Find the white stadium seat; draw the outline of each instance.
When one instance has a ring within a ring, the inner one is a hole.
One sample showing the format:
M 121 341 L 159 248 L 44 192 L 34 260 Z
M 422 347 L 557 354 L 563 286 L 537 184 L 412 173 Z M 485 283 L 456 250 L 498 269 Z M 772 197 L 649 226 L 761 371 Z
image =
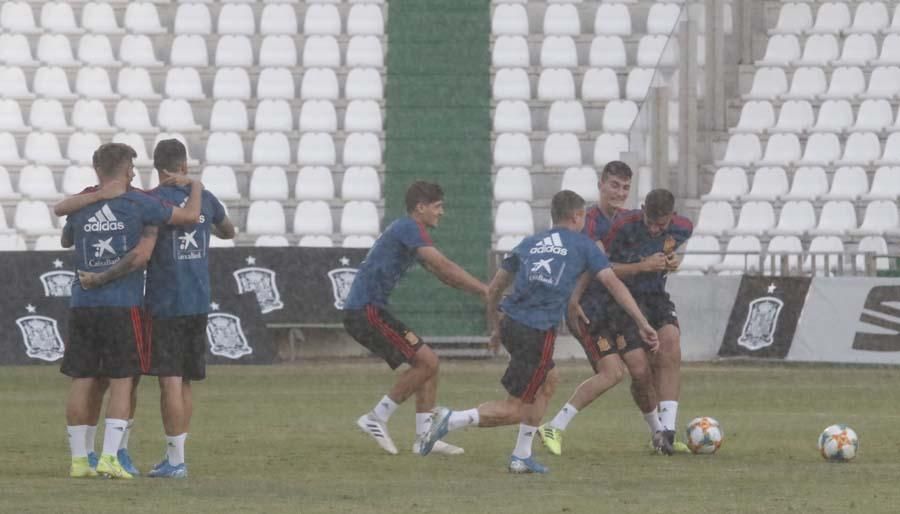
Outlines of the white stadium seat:
M 33 85 L 34 93 L 40 96 L 51 98 L 66 99 L 77 97 L 71 91 L 66 73 L 61 67 L 41 67 L 35 72 Z M 13 94 L 21 90 L 17 82 L 13 82 L 11 87 Z M 14 72 L 10 72 L 9 78 L 18 80 L 18 74 Z M 16 68 L 7 68 L 9 69 L 21 71 Z M 24 76 L 22 76 L 23 81 L 24 83 Z
M 878 135 L 872 132 L 853 132 L 848 138 L 844 148 L 844 152 L 840 159 L 835 162 L 835 165 L 855 165 L 868 166 L 881 158 L 881 147 Z
M 729 240 L 725 250 L 726 254 L 722 261 L 711 268 L 722 274 L 742 274 L 746 271 L 753 272 L 758 270 L 761 250 L 761 245 L 759 239 L 753 235 L 735 236 Z
M 0 99 L 0 131 L 7 132 L 16 132 L 27 131 L 28 127 L 25 125 L 23 116 L 18 101 L 11 99 Z
M 616 100 L 622 97 L 620 92 L 618 78 L 615 71 L 609 68 L 590 68 L 584 75 L 581 90 L 581 98 L 585 101 L 603 101 Z
M 763 132 L 771 128 L 775 125 L 775 113 L 772 104 L 768 101 L 749 101 L 744 104 L 742 108 L 738 124 L 734 129 L 734 132 L 749 132 L 756 133 Z
M 259 27 L 259 32 L 264 35 L 276 34 L 293 35 L 298 33 L 298 25 L 294 8 L 290 5 L 283 3 L 276 3 L 274 4 L 267 4 L 262 10 Z
M 814 229 L 816 225 L 816 218 L 813 206 L 809 201 L 788 201 L 782 207 L 779 218 L 778 225 L 773 229 L 769 230 L 769 234 L 786 235 L 795 235 L 802 236 L 807 232 Z
M 59 234 L 60 230 L 54 227 L 48 206 L 43 201 L 33 201 L 23 200 L 16 204 L 14 219 L 14 227 L 21 233 L 29 235 Z
M 553 4 L 549 4 L 544 12 L 543 25 L 543 33 L 549 35 L 565 35 L 576 36 L 580 34 L 580 21 L 578 12 L 574 5 Z
M 77 52 L 78 60 L 86 64 L 93 66 L 114 67 L 119 66 L 123 63 L 115 59 L 110 41 L 106 35 L 100 34 L 86 34 L 80 38 Z
M 820 236 L 812 239 L 808 249 L 809 254 L 806 257 L 803 264 L 803 270 L 809 272 L 815 270 L 816 274 L 824 274 L 831 276 L 842 266 L 844 246 L 840 238 L 836 236 Z
M 114 132 L 117 130 L 109 124 L 107 113 L 103 102 L 99 100 L 77 100 L 72 111 L 72 126 L 79 130 L 102 133 L 107 132 Z
M 731 206 L 728 202 L 716 201 L 711 202 L 704 202 L 698 216 L 694 231 L 694 235 L 710 235 L 719 236 L 734 226 L 734 213 Z
M 813 26 L 813 16 L 809 3 L 804 2 L 790 3 L 782 3 L 777 22 L 775 27 L 771 32 L 776 33 L 801 34 Z
M 286 237 L 282 235 L 259 235 L 254 243 L 254 247 L 286 247 L 290 246 L 290 244 Z
M 895 166 L 900 165 L 900 132 L 893 132 L 888 137 L 884 149 L 884 153 L 878 161 L 877 164 Z M 897 126 L 900 126 L 900 120 Z
M 77 24 L 72 6 L 66 2 L 51 2 L 44 3 L 41 9 L 40 20 L 40 24 L 43 29 L 48 32 L 67 34 L 75 34 L 83 31 Z
M 594 32 L 599 35 L 607 35 L 630 36 L 632 33 L 632 26 L 631 15 L 627 6 L 621 3 L 601 3 L 598 7 L 596 12 L 594 24 Z
M 802 67 L 795 70 L 791 83 L 790 90 L 782 96 L 787 99 L 811 99 L 826 92 L 827 88 L 827 83 L 823 68 L 819 67 Z
M 890 21 L 890 15 L 885 4 L 879 1 L 877 2 L 866 1 L 858 4 L 853 19 L 853 23 L 847 32 L 864 33 L 877 33 L 887 28 Z
M 748 192 L 748 181 L 746 172 L 743 168 L 737 167 L 725 167 L 717 170 L 715 173 L 710 191 L 701 198 L 705 201 L 715 200 L 734 201 Z M 758 171 L 755 178 L 759 177 Z
M 832 72 L 831 81 L 827 92 L 822 95 L 822 98 L 831 99 L 851 99 L 865 92 L 866 88 L 865 79 L 861 69 L 857 67 L 841 67 L 836 69 Z
M 304 102 L 300 110 L 299 119 L 299 130 L 302 132 L 337 132 L 337 115 L 333 103 L 327 100 L 310 100 Z
M 6 132 L 0 132 L 0 164 L 7 165 L 22 165 L 26 162 L 21 158 L 15 137 L 12 133 Z
M 811 201 L 823 196 L 828 193 L 829 185 L 825 171 L 822 167 L 814 166 L 812 167 L 804 166 L 796 169 L 793 179 L 791 190 L 781 198 L 787 200 L 807 200 Z
M 803 156 L 800 160 L 798 164 L 807 166 L 814 165 L 829 165 L 841 157 L 841 147 L 837 135 L 833 133 L 815 133 L 808 138 Z
M 573 167 L 565 170 L 560 187 L 561 190 L 570 190 L 575 192 L 589 202 L 599 196 L 597 173 L 593 168 L 587 167 Z
M 527 12 L 523 6 L 510 4 L 498 4 L 494 8 L 491 25 L 493 35 L 516 35 L 527 36 L 529 33 L 529 28 Z
M 857 166 L 842 166 L 835 171 L 830 191 L 820 197 L 829 200 L 855 200 L 868 192 L 869 188 L 868 180 L 866 172 L 864 168 Z
M 111 5 L 105 2 L 96 2 L 92 1 L 84 5 L 81 15 L 81 26 L 86 30 L 93 33 L 108 34 L 118 34 L 125 31 L 118 26 L 114 10 Z
M 289 165 L 291 161 L 291 154 L 289 141 L 285 133 L 279 132 L 257 132 L 252 148 L 251 159 L 253 164 L 260 165 Z M 287 193 L 285 188 L 285 198 Z
M 119 55 L 120 59 L 128 65 L 138 67 L 159 67 L 163 66 L 163 62 L 157 59 L 155 53 L 152 43 L 147 35 L 126 34 L 122 39 L 120 44 Z
M 19 199 L 21 195 L 13 190 L 13 189 L 9 174 L 5 167 L 0 166 L 0 199 L 9 200 Z M 7 230 L 5 215 L 3 213 L 3 209 L 0 209 L 0 232 L 3 232 Z
M 805 100 L 790 100 L 783 103 L 779 112 L 778 120 L 774 126 L 767 129 L 771 132 L 786 132 L 801 133 L 811 128 L 815 122 L 815 118 L 811 104 Z
M 251 6 L 244 4 L 225 4 L 220 11 L 217 22 L 217 32 L 220 34 L 228 34 L 253 35 L 255 32 L 255 19 Z
M 589 52 L 589 63 L 592 68 L 613 67 L 624 68 L 627 64 L 626 50 L 622 38 L 618 36 L 598 36 L 593 39 Z
M 561 167 L 576 166 L 582 164 L 582 159 L 579 141 L 577 135 L 570 133 L 552 133 L 546 138 L 543 150 L 543 162 L 546 167 Z
M 297 65 L 298 61 L 296 46 L 292 37 L 287 35 L 269 35 L 264 37 L 260 47 L 259 56 L 259 65 L 262 67 L 292 67 Z
M 811 131 L 818 132 L 841 132 L 849 128 L 853 123 L 853 115 L 850 103 L 846 100 L 827 100 L 819 107 L 818 120 L 816 125 L 810 128 Z
M 717 253 L 721 251 L 718 238 L 711 236 L 696 236 L 690 238 L 685 245 L 684 256 L 679 267 L 680 274 L 690 272 L 704 272 L 721 262 L 721 256 Z
M 815 229 L 810 230 L 810 234 L 817 235 L 833 235 L 842 236 L 849 230 L 857 228 L 857 222 L 855 209 L 853 203 L 849 201 L 830 201 L 825 203 L 820 214 L 819 223 Z
M 784 169 L 780 167 L 773 167 L 767 166 L 758 168 L 755 173 L 751 189 L 744 197 L 745 200 L 763 200 L 772 201 L 784 195 L 788 192 L 788 180 Z
M 0 251 L 26 251 L 27 247 L 25 239 L 21 235 L 15 234 L 0 234 Z
M 878 47 L 872 34 L 853 34 L 848 36 L 843 45 L 841 55 L 839 59 L 832 64 L 836 65 L 855 66 L 864 66 L 869 62 L 876 59 L 878 55 Z
M 305 165 L 312 165 L 333 166 L 336 162 L 336 151 L 332 137 L 326 133 L 303 133 L 298 144 L 297 155 L 297 163 L 302 166 Z
M 62 187 L 62 192 L 66 195 L 73 195 L 82 191 L 86 188 L 98 184 L 98 179 L 95 170 L 89 165 L 83 166 L 68 166 L 64 172 Z
M 668 36 L 662 35 L 646 35 L 641 38 L 637 50 L 637 66 L 650 68 L 659 67 L 672 67 L 678 65 L 678 49 L 677 45 L 670 45 Z
M 495 133 L 510 132 L 522 132 L 529 133 L 532 129 L 531 114 L 528 105 L 525 101 L 515 100 L 502 100 L 497 103 L 494 114 L 493 121 L 493 129 Z
M 526 38 L 521 36 L 498 36 L 494 42 L 492 53 L 492 65 L 499 68 L 508 67 L 519 67 L 524 68 L 530 66 L 530 60 L 528 44 Z
M 10 32 L 26 34 L 40 32 L 35 23 L 34 14 L 29 4 L 24 1 L 5 1 L 0 9 L 0 28 Z
M 218 99 L 213 105 L 209 121 L 209 130 L 213 132 L 226 132 L 228 131 L 241 132 L 247 131 L 249 126 L 247 110 L 243 101 L 234 99 L 230 100 L 226 99 Z M 267 102 L 269 100 L 263 100 L 259 103 Z
M 373 202 L 361 201 L 351 201 L 344 204 L 340 222 L 340 231 L 342 234 L 365 235 L 377 236 L 380 231 L 380 219 L 378 215 L 376 206 Z
M 212 33 L 212 25 L 211 16 L 209 10 L 204 4 L 198 3 L 182 3 L 178 5 L 174 20 L 174 32 L 176 35 L 181 34 L 187 34 L 208 35 Z
M 549 132 L 565 132 L 582 133 L 586 131 L 586 123 L 585 114 L 581 102 L 575 101 L 556 101 L 551 104 L 548 115 L 547 127 Z
M 164 129 L 169 131 L 190 132 L 202 130 L 202 127 L 195 122 L 194 115 L 190 103 L 183 99 L 164 99 L 159 106 L 157 124 Z
M 40 165 L 29 165 L 21 169 L 19 173 L 18 191 L 26 198 L 41 200 L 57 200 L 63 197 L 56 189 L 52 171 L 48 167 Z
M 875 235 L 884 235 L 889 232 L 895 231 L 900 227 L 897 206 L 895 201 L 873 201 L 867 204 L 863 221 L 858 229 L 848 231 L 852 234 L 868 236 Z
M 788 83 L 784 69 L 772 67 L 761 67 L 756 70 L 753 80 L 750 92 L 743 97 L 746 99 L 774 99 L 782 95 L 788 91 Z
M 754 134 L 735 134 L 729 137 L 724 158 L 716 165 L 731 166 L 748 166 L 760 159 L 762 155 L 761 145 L 758 137 Z
M 857 247 L 856 268 L 858 270 L 865 270 L 866 264 L 866 256 L 862 253 L 873 253 L 877 255 L 885 256 L 889 255 L 887 243 L 883 237 L 877 236 L 865 236 L 859 242 Z M 889 259 L 883 258 L 875 258 L 875 270 L 882 271 L 888 270 L 890 266 Z
M 877 169 L 871 184 L 871 188 L 868 194 L 863 195 L 863 199 L 868 200 L 896 200 L 900 195 L 900 167 L 894 167 L 882 166 Z
M 194 68 L 171 68 L 167 71 L 165 83 L 165 96 L 172 98 L 180 98 L 192 100 L 206 99 L 198 71 Z
M 643 101 L 648 93 L 656 71 L 655 68 L 633 68 L 629 73 L 626 80 L 625 97 L 630 100 L 637 101 Z
M 638 115 L 638 108 L 636 103 L 630 100 L 614 100 L 607 103 L 604 111 L 602 121 L 603 130 L 609 132 L 629 132 L 634 122 Z
M 761 234 L 771 229 L 775 226 L 775 217 L 774 210 L 771 203 L 767 201 L 752 201 L 743 203 L 740 212 L 737 224 L 729 233 L 741 235 Z
M 787 235 L 780 235 L 772 238 L 768 245 L 763 264 L 763 273 L 767 274 L 772 273 L 776 275 L 781 274 L 782 268 L 786 265 L 788 271 L 792 272 L 797 271 L 800 267 L 800 257 L 803 252 L 802 244 L 800 240 L 797 236 Z
M 24 153 L 25 159 L 39 164 L 64 166 L 69 164 L 68 160 L 62 157 L 58 140 L 54 134 L 46 132 L 30 132 L 26 138 Z
M 348 235 L 343 240 L 341 246 L 344 248 L 371 248 L 375 242 L 375 238 L 368 235 Z
M 109 76 L 106 70 L 101 67 L 83 67 L 78 70 L 76 79 L 75 90 L 78 95 L 90 98 L 109 100 L 116 99 L 120 96 L 113 92 Z
M 307 69 L 303 75 L 301 86 L 301 92 L 300 97 L 305 100 L 310 99 L 322 99 L 335 100 L 339 97 L 338 90 L 338 82 L 337 77 L 334 71 L 329 69 L 312 68 L 314 69 Z
M 343 178 L 341 188 L 341 196 L 343 200 L 348 201 L 352 200 L 369 201 L 377 202 L 382 199 L 380 181 L 377 173 L 374 168 L 366 166 L 353 166 L 346 169 Z
M 339 35 L 341 32 L 341 22 L 340 15 L 337 9 L 334 5 L 313 4 L 308 7 L 305 16 L 303 26 L 303 32 L 308 35 Z
M 256 95 L 258 99 L 293 99 L 295 95 L 295 86 L 293 76 L 288 68 L 266 68 L 261 71 L 257 82 Z
M 336 38 L 332 36 L 308 36 L 305 41 L 302 54 L 303 66 L 307 68 L 335 68 L 340 67 L 341 63 L 340 50 Z
M 249 198 L 251 201 L 260 200 L 271 200 L 286 201 L 288 198 L 288 179 L 285 170 L 279 166 L 262 166 L 255 169 L 251 177 L 249 187 Z
M 568 36 L 546 36 L 542 43 L 540 53 L 540 66 L 547 68 L 573 68 L 578 66 L 578 59 L 577 52 L 574 40 Z
M 534 233 L 534 224 L 532 211 L 530 206 L 527 202 L 515 201 L 510 202 L 502 202 L 498 205 L 494 221 L 494 231 L 498 236 L 509 235 L 521 235 L 525 234 L 529 235 Z
M 833 61 L 837 60 L 839 56 L 839 48 L 837 39 L 834 35 L 828 34 L 816 34 L 807 38 L 805 42 L 802 55 L 794 64 L 801 66 L 824 66 Z
M 898 48 L 898 44 L 900 44 L 900 34 L 888 34 L 882 42 L 881 52 L 878 58 L 874 60 L 869 64 L 881 66 L 895 66 L 900 64 L 900 48 Z
M 36 54 L 38 60 L 46 64 L 53 66 L 76 66 L 80 63 L 74 57 L 71 45 L 69 40 L 65 35 L 59 34 L 42 34 L 39 39 Z
M 365 67 L 382 68 L 384 65 L 384 51 L 379 38 L 375 36 L 367 36 L 363 35 L 351 37 L 347 45 L 345 62 L 347 67 Z
M 799 41 L 796 35 L 790 34 L 776 35 L 769 38 L 763 59 L 756 62 L 756 66 L 787 66 L 800 58 L 802 54 Z
M 859 108 L 857 116 L 856 123 L 848 129 L 855 132 L 880 132 L 889 128 L 893 123 L 893 114 L 890 102 L 884 99 L 869 99 L 863 101 Z
M 384 35 L 385 25 L 381 9 L 378 5 L 370 4 L 358 4 L 351 7 L 347 17 L 346 33 L 351 36 L 358 35 L 365 35 L 380 36 Z
M 249 100 L 251 96 L 251 88 L 249 76 L 245 68 L 237 67 L 219 68 L 216 72 L 213 84 L 213 98 L 220 99 L 220 98 L 233 99 Z
M 253 50 L 249 37 L 240 35 L 226 35 L 219 38 L 216 48 L 215 59 L 215 63 L 216 67 L 235 66 L 249 67 L 253 65 Z
M 664 3 L 655 3 L 651 5 L 647 18 L 647 32 L 650 34 L 657 34 L 668 35 L 672 33 L 679 19 L 681 12 L 681 8 L 678 4 Z
M 203 170 L 201 176 L 201 180 L 205 188 L 215 195 L 220 200 L 229 201 L 236 200 L 240 200 L 241 196 L 239 191 L 235 174 L 232 168 L 225 166 L 206 166 Z
M 345 116 L 343 128 L 345 132 L 382 132 L 383 128 L 383 122 L 381 109 L 377 102 L 370 100 L 353 100 L 348 103 L 345 112 Z
M 786 133 L 781 133 L 770 136 L 767 142 L 764 155 L 758 164 L 769 166 L 786 166 L 798 160 L 801 155 L 801 147 L 799 139 L 796 134 Z
M 16 34 L 0 33 L 0 63 L 15 66 L 33 66 L 39 63 L 33 59 L 31 49 L 28 40 L 24 34 Z
M 235 247 L 235 243 L 233 239 L 221 239 L 214 235 L 211 235 L 210 239 L 209 248 L 230 248 Z
M 347 75 L 345 85 L 345 97 L 349 100 L 360 99 L 381 100 L 384 96 L 383 85 L 381 77 L 377 69 L 369 68 L 353 68 Z
M 165 33 L 166 29 L 161 25 L 158 12 L 155 5 L 151 2 L 128 2 L 124 19 L 124 26 L 127 31 L 134 34 L 158 34 Z
M 53 99 L 37 99 L 32 104 L 29 116 L 29 124 L 36 129 L 51 132 L 67 132 L 72 130 L 67 124 L 62 104 L 59 100 Z
M 521 243 L 525 236 L 517 235 L 506 235 L 498 238 L 494 246 L 497 251 L 507 252 L 512 250 Z
M 286 224 L 285 215 L 281 203 L 277 201 L 255 201 L 250 204 L 247 214 L 246 225 L 246 233 L 252 235 L 277 235 L 286 233 Z
M 505 167 L 499 169 L 495 177 L 493 189 L 493 197 L 494 201 L 531 201 L 533 197 L 532 183 L 528 169 L 521 167 Z
M 334 182 L 329 169 L 323 166 L 307 166 L 301 168 L 298 173 L 295 188 L 295 198 L 299 200 L 330 200 L 334 198 L 335 194 Z
M 211 164 L 240 165 L 245 164 L 244 150 L 241 138 L 236 132 L 215 132 L 210 134 L 206 142 L 205 161 Z
M 493 164 L 496 166 L 521 166 L 530 167 L 532 164 L 532 159 L 531 144 L 527 135 L 519 133 L 504 133 L 497 136 L 494 146 L 493 155 Z
M 138 156 L 134 160 L 135 166 L 144 166 L 148 165 L 152 166 L 152 160 L 150 159 L 145 145 L 143 136 L 136 133 L 131 133 L 119 132 L 112 137 L 112 142 L 122 143 L 127 145 L 134 149 Z
M 850 27 L 851 21 L 851 14 L 847 3 L 830 2 L 821 4 L 817 12 L 814 26 L 809 30 L 814 33 L 821 33 L 836 34 Z
M 281 131 L 288 132 L 292 130 L 293 126 L 293 114 L 287 101 L 280 99 L 263 99 L 258 102 L 255 115 L 254 124 L 254 129 L 258 131 Z M 244 108 L 243 102 L 234 100 L 226 101 L 219 102 L 231 102 L 238 103 Z M 246 119 L 246 113 L 243 118 Z
M 380 166 L 382 163 L 382 153 L 381 144 L 377 135 L 372 133 L 362 133 L 358 132 L 347 135 L 343 148 L 342 163 L 346 166 Z
M 621 153 L 629 151 L 629 142 L 627 134 L 619 133 L 614 134 L 604 133 L 599 135 L 595 141 L 593 155 L 593 161 L 596 166 L 601 167 L 614 160 L 621 160 Z
M 159 130 L 151 123 L 148 109 L 142 100 L 129 100 L 125 99 L 119 101 L 116 105 L 114 116 L 114 122 L 115 126 L 123 130 L 133 132 L 155 132 Z
M 494 76 L 494 81 L 492 89 L 492 95 L 494 99 L 499 100 L 507 99 L 512 100 L 529 100 L 531 96 L 529 79 L 526 70 L 518 68 L 499 69 Z M 24 86 L 24 74 L 22 81 Z
M 575 83 L 571 71 L 564 69 L 544 69 L 541 73 L 538 81 L 537 92 L 539 100 L 575 100 Z

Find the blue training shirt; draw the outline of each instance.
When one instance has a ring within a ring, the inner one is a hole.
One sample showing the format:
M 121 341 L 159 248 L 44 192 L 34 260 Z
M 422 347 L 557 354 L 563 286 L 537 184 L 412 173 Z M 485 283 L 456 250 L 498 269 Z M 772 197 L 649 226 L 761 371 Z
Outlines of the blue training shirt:
M 613 220 L 622 210 L 617 211 L 612 220 L 596 205 L 586 211 L 585 223 L 582 233 L 589 237 L 592 241 L 602 241 L 606 236 L 613 224 Z M 605 305 L 609 298 L 608 292 L 604 286 L 596 280 L 592 280 L 588 285 L 581 299 L 581 304 L 583 308 L 590 308 L 592 312 L 597 313 L 605 309 Z
M 210 291 L 208 260 L 209 243 L 212 227 L 222 222 L 225 217 L 224 207 L 211 192 L 203 190 L 200 222 L 190 226 L 179 226 L 167 225 L 160 228 L 159 237 L 148 266 L 145 298 L 147 307 L 155 318 L 164 318 L 209 313 Z M 162 186 L 148 192 L 167 203 L 183 207 L 189 198 L 191 186 Z
M 522 324 L 538 330 L 548 330 L 558 325 L 563 316 L 569 299 L 579 276 L 586 271 L 594 275 L 610 266 L 607 256 L 587 237 L 580 233 L 557 227 L 534 235 L 523 240 L 503 261 L 501 267 L 515 276 L 513 292 L 502 301 L 501 310 L 509 317 Z
M 376 241 L 361 264 L 354 279 L 344 309 L 360 309 L 370 304 L 381 307 L 387 306 L 389 295 L 405 273 L 417 259 L 416 250 L 421 247 L 432 246 L 433 243 L 424 225 L 420 224 L 407 215 L 392 222 Z
M 693 225 L 689 219 L 675 214 L 666 230 L 654 237 L 650 235 L 641 210 L 633 210 L 619 215 L 603 242 L 611 262 L 627 264 L 639 262 L 643 258 L 660 252 L 670 255 L 692 236 Z M 667 272 L 644 272 L 622 280 L 633 294 L 665 292 Z
M 171 218 L 172 208 L 142 191 L 130 190 L 122 195 L 113 199 L 94 203 L 68 216 L 64 231 L 74 242 L 77 269 L 92 272 L 103 272 L 118 262 L 137 245 L 145 225 L 162 225 Z M 144 277 L 143 270 L 136 270 L 117 280 L 101 287 L 88 290 L 82 288 L 76 276 L 72 289 L 71 307 L 130 307 L 143 305 Z

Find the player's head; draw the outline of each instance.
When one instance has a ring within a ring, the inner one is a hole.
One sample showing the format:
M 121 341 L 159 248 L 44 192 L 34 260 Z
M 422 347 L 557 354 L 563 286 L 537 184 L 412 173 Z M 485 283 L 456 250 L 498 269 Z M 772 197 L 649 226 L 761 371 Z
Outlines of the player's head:
M 675 200 L 673 194 L 669 191 L 665 189 L 656 189 L 648 193 L 642 206 L 644 221 L 651 236 L 657 236 L 667 229 L 671 221 L 674 214 L 674 206 Z
M 158 141 L 153 154 L 154 166 L 160 173 L 164 171 L 175 174 L 187 174 L 187 153 L 184 144 L 175 138 Z
M 601 173 L 598 186 L 600 195 L 599 201 L 601 205 L 605 204 L 616 209 L 623 209 L 630 192 L 632 177 L 633 174 L 631 168 L 625 163 L 621 161 L 611 161 L 606 164 Z
M 101 145 L 93 154 L 92 159 L 92 163 L 96 173 L 101 181 L 115 179 L 123 179 L 130 183 L 134 176 L 133 160 L 137 155 L 133 148 L 123 143 L 107 143 Z
M 551 202 L 551 218 L 554 226 L 563 225 L 569 225 L 574 231 L 582 231 L 585 221 L 585 201 L 581 196 L 574 192 L 569 190 L 562 190 L 554 195 Z
M 437 184 L 424 181 L 416 181 L 409 186 L 406 192 L 405 201 L 407 212 L 412 217 L 430 227 L 436 227 L 443 214 L 443 198 L 444 194 L 442 188 Z

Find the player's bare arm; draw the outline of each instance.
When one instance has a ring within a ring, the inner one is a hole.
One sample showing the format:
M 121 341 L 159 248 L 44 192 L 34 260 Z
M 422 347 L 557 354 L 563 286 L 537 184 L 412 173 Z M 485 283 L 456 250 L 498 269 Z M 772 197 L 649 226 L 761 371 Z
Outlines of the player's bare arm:
M 514 279 L 514 275 L 503 269 L 499 269 L 494 277 L 488 287 L 486 304 L 488 325 L 491 333 L 489 348 L 493 353 L 497 353 L 501 344 L 499 324 L 500 316 L 499 305 L 504 293 L 512 283 Z
M 191 191 L 187 202 L 183 208 L 179 207 L 173 208 L 172 216 L 168 222 L 171 225 L 192 225 L 198 223 L 200 219 L 202 200 L 203 184 L 198 180 L 191 179 L 184 175 L 170 173 L 163 170 L 162 175 L 161 185 L 172 185 L 183 186 L 190 185 Z
M 236 231 L 235 227 L 229 218 L 226 216 L 219 224 L 213 225 L 212 230 L 213 235 L 221 239 L 232 239 L 236 236 Z
M 626 311 L 634 320 L 638 325 L 642 338 L 650 347 L 651 351 L 656 351 L 659 345 L 657 334 L 638 307 L 633 297 L 626 287 L 612 270 L 608 268 L 599 272 L 596 276 L 599 281 L 603 284 L 613 297 Z
M 581 299 L 588 285 L 592 279 L 589 273 L 585 272 L 578 278 L 568 304 L 568 314 L 570 319 L 575 320 L 581 319 L 586 325 L 591 323 L 580 305 Z
M 62 200 L 54 206 L 54 214 L 59 217 L 71 214 L 87 206 L 100 201 L 109 200 L 126 193 L 128 184 L 123 180 L 111 180 L 105 183 L 97 190 L 72 196 Z
M 158 232 L 158 226 L 147 225 L 143 227 L 142 234 L 138 244 L 119 261 L 108 269 L 100 273 L 96 273 L 79 270 L 78 274 L 80 283 L 84 289 L 89 289 L 99 287 L 116 280 L 134 271 L 142 269 L 147 265 L 156 243 Z
M 487 286 L 444 255 L 438 250 L 432 246 L 417 248 L 417 254 L 423 266 L 445 284 L 460 290 L 479 296 L 483 299 L 487 296 Z

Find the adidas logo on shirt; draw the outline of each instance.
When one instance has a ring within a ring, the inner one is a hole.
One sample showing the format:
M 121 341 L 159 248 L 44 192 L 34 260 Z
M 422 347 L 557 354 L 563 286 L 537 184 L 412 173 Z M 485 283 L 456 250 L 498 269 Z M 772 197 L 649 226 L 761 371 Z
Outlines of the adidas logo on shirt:
M 88 219 L 88 223 L 84 225 L 83 230 L 86 232 L 106 232 L 125 229 L 125 224 L 117 219 L 112 211 L 106 203 L 102 208 L 95 212 L 95 214 Z
M 545 237 L 542 241 L 538 242 L 535 247 L 530 250 L 529 254 L 541 254 L 550 253 L 563 256 L 567 255 L 568 251 L 562 244 L 559 234 L 554 232 L 549 236 Z

